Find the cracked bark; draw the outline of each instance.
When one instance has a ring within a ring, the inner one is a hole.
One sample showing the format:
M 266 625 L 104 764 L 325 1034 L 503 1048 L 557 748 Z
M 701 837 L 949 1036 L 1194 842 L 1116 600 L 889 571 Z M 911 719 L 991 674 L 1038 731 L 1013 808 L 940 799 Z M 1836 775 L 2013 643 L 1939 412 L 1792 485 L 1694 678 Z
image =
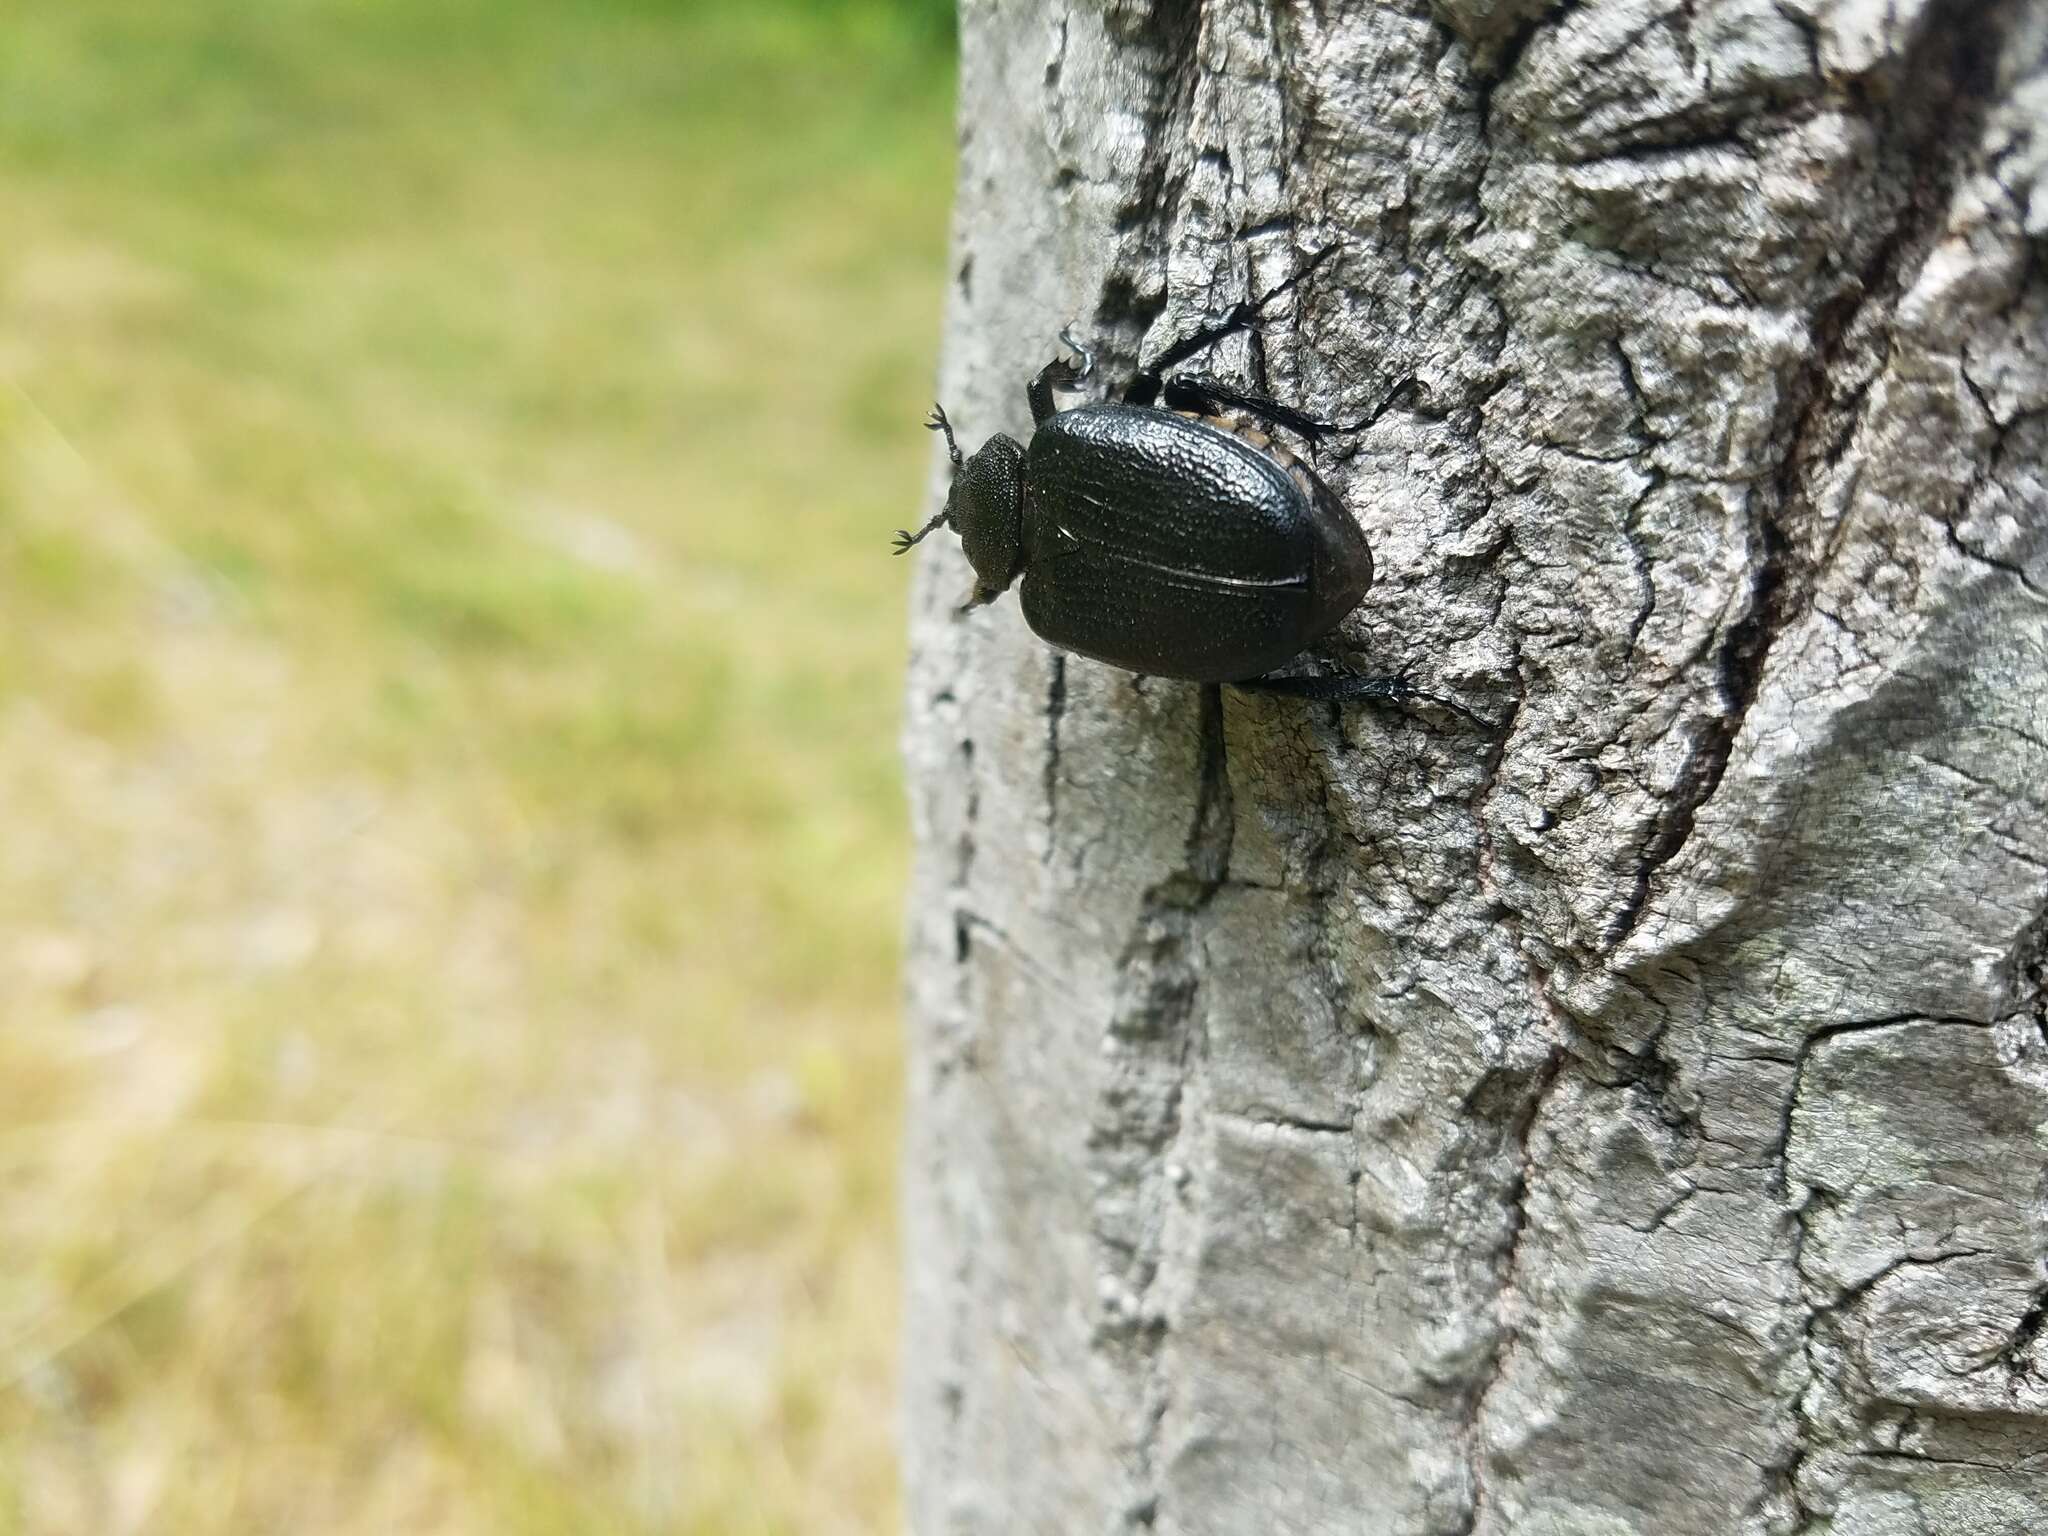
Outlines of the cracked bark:
M 1320 466 L 1372 537 L 1381 581 L 1331 647 L 1360 671 L 1402 670 L 1490 722 L 1239 696 L 1053 657 L 1006 602 L 957 618 L 967 571 L 950 542 L 920 557 L 907 732 L 919 857 L 912 900 L 904 1446 L 911 1527 L 919 1532 L 1830 1533 L 2022 1533 L 2048 1520 L 2048 264 L 2048 0 L 1566 0 L 968 2 L 963 9 L 960 186 L 942 398 L 968 439 L 1029 431 L 1022 384 L 1075 321 L 1110 376 L 1335 242 L 1338 252 L 1215 362 L 1356 431 L 1323 447 Z

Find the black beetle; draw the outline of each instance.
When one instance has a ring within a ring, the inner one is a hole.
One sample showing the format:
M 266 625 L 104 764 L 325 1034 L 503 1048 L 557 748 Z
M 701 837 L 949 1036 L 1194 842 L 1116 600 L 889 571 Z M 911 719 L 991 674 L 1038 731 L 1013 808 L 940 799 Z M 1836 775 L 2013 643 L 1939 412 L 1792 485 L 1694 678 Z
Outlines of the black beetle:
M 1098 401 L 1058 410 L 1054 391 L 1072 389 L 1093 372 L 1091 354 L 1063 332 L 1080 365 L 1057 359 L 1040 370 L 1026 391 L 1036 429 L 1027 448 L 1001 433 L 964 458 L 942 408 L 935 406 L 928 427 L 943 433 L 956 475 L 944 509 L 915 533 L 897 531 L 900 554 L 943 525 L 955 530 L 977 577 L 967 608 L 991 602 L 1020 577 L 1022 614 L 1033 631 L 1052 645 L 1132 672 L 1323 698 L 1404 699 L 1415 695 L 1402 678 L 1269 676 L 1337 626 L 1361 602 L 1373 579 L 1372 553 L 1355 520 L 1314 469 L 1279 446 L 1248 418 L 1288 428 L 1313 443 L 1334 428 L 1277 402 L 1200 377 L 1163 378 L 1163 370 L 1255 321 L 1260 310 L 1319 264 L 1321 255 L 1286 283 L 1173 347 L 1139 374 L 1120 402 Z

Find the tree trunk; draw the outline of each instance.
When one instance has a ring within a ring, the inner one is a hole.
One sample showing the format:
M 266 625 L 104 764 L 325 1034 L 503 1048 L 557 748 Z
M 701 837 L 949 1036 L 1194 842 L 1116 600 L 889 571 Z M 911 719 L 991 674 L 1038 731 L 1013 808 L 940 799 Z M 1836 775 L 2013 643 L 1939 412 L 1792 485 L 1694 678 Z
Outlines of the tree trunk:
M 968 440 L 1030 431 L 1023 386 L 1073 320 L 1111 379 L 1209 315 L 1337 250 L 1213 364 L 1357 432 L 1325 441 L 1318 462 L 1373 541 L 1381 579 L 1337 638 L 1351 671 L 1400 673 L 1472 710 L 1335 706 L 1138 677 L 1050 652 L 1008 599 L 960 618 L 969 573 L 950 538 L 921 555 L 907 733 L 919 854 L 912 905 L 904 1452 L 916 1532 L 1434 1533 L 2038 1533 L 2048 1517 L 2048 263 L 2048 0 L 1562 0 L 1207 0 L 967 0 L 956 265 L 941 397 Z

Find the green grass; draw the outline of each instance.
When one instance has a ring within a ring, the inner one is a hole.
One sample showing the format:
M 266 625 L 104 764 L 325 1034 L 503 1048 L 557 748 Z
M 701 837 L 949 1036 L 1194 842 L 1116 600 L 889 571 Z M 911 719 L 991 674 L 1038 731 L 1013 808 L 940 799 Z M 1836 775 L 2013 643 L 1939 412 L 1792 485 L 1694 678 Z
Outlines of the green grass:
M 70 0 L 9 19 L 0 70 L 0 1252 L 0 1532 L 860 1532 L 893 1529 L 895 962 L 905 852 L 895 751 L 903 570 L 885 551 L 921 485 L 950 169 L 950 67 L 930 5 L 536 0 Z

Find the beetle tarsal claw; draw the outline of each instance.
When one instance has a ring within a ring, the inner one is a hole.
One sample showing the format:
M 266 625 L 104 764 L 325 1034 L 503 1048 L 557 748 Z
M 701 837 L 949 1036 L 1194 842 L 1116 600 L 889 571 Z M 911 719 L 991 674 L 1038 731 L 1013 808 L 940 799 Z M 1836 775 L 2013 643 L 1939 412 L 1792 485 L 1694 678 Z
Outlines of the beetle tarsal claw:
M 1069 369 L 1069 385 L 1078 383 L 1090 377 L 1093 371 L 1093 353 L 1074 337 L 1073 328 L 1070 324 L 1059 333 L 1058 340 L 1078 357 L 1078 365 Z
M 892 540 L 895 555 L 903 554 L 949 520 L 948 513 L 943 510 L 914 533 L 904 529 L 896 529 Z

